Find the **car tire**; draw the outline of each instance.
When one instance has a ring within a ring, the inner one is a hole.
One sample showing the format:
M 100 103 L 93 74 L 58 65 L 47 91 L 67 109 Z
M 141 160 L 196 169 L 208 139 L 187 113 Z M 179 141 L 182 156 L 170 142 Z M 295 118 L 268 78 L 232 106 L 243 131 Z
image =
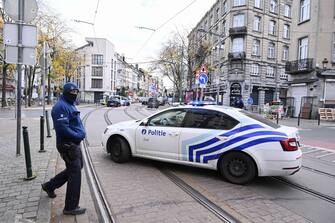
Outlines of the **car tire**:
M 114 162 L 119 163 L 123 163 L 129 161 L 131 154 L 129 146 L 127 142 L 124 138 L 119 137 L 115 137 L 110 140 L 109 141 L 109 145 L 108 145 L 111 158 Z
M 256 165 L 255 164 L 252 158 L 246 154 L 241 152 L 230 152 L 228 153 L 223 155 L 221 159 L 219 161 L 219 170 L 221 175 L 228 181 L 234 184 L 245 184 L 251 181 L 256 177 L 257 173 Z

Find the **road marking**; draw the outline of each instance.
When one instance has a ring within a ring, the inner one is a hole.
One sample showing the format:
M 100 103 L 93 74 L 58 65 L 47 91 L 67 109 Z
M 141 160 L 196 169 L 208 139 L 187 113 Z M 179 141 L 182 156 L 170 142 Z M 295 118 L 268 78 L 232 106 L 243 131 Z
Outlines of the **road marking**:
M 306 152 L 303 152 L 303 154 L 306 154 L 318 151 L 320 150 L 314 149 L 311 150 Z
M 335 149 L 332 149 L 320 147 L 307 145 L 302 145 L 302 147 L 310 147 L 308 148 L 323 150 L 331 152 L 335 152 Z
M 328 153 L 323 155 L 317 156 L 316 157 L 316 158 L 320 158 L 325 157 L 330 155 L 334 155 L 335 153 Z

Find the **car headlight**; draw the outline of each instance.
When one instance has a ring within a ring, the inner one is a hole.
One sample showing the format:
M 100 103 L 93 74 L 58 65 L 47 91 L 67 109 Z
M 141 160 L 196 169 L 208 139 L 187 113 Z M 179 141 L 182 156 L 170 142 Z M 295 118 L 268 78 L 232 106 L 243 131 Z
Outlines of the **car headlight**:
M 104 134 L 106 134 L 108 130 L 108 126 L 104 131 Z

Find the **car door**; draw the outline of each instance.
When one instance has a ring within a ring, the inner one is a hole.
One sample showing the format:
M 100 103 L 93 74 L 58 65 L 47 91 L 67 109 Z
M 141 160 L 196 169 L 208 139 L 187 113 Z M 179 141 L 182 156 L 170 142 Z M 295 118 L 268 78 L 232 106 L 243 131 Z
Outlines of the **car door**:
M 140 155 L 153 156 L 153 157 L 169 159 L 178 159 L 179 143 L 179 139 L 183 121 L 186 114 L 186 111 L 183 109 L 173 109 L 159 113 L 140 124 L 136 131 L 136 153 Z
M 180 160 L 201 163 L 206 163 L 219 155 L 226 147 L 228 142 L 236 132 L 231 130 L 240 123 L 235 119 L 222 112 L 203 108 L 190 108 L 188 109 L 183 123 L 184 127 L 182 130 L 180 138 Z

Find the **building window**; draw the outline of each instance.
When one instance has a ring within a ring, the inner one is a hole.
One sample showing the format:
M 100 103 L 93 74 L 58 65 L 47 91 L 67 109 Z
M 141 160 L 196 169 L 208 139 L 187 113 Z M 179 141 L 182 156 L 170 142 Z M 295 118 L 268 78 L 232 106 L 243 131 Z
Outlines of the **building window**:
M 283 46 L 283 53 L 282 60 L 287 61 L 289 58 L 289 47 L 287 46 Z
M 234 38 L 233 41 L 232 47 L 232 51 L 233 53 L 238 52 L 243 52 L 244 50 L 244 39 L 242 38 Z
M 280 72 L 280 79 L 284 79 L 287 80 L 288 79 L 288 75 L 285 73 L 285 69 L 281 69 Z
M 240 6 L 245 5 L 245 0 L 234 0 L 234 5 L 232 6 Z
M 216 10 L 215 19 L 216 21 L 220 18 L 219 17 L 220 8 L 217 8 Z
M 227 26 L 226 28 L 226 23 L 225 19 L 222 23 L 222 35 L 225 36 L 226 36 Z
M 103 86 L 103 80 L 101 79 L 92 79 L 91 86 L 91 88 L 102 88 Z
M 299 46 L 298 53 L 298 59 L 300 60 L 308 58 L 308 37 L 304 37 L 306 38 L 299 39 L 299 43 L 298 48 Z
M 252 55 L 259 56 L 260 54 L 260 40 L 256 39 L 254 39 L 253 42 Z
M 244 26 L 244 22 L 245 18 L 244 19 L 244 14 L 236 14 L 238 15 L 234 15 L 233 20 L 233 27 L 240 27 Z
M 214 24 L 213 19 L 213 15 L 210 15 L 209 24 L 209 26 L 212 26 Z
M 266 75 L 266 77 L 274 77 L 275 76 L 274 71 L 274 67 L 272 66 L 267 66 Z
M 284 16 L 289 17 L 291 17 L 291 6 L 287 4 L 285 4 L 284 7 Z
M 254 19 L 253 30 L 256 31 L 260 31 L 261 23 L 261 17 L 259 16 L 255 16 Z
M 274 20 L 270 20 L 269 23 L 269 34 L 274 35 L 276 35 L 276 22 Z
M 284 24 L 283 38 L 289 39 L 290 37 L 290 26 L 286 24 Z
M 257 64 L 252 64 L 251 67 L 251 75 L 255 76 L 259 76 L 259 65 Z
M 268 46 L 268 58 L 272 58 L 271 59 L 275 58 L 275 44 L 271 42 L 270 42 Z
M 254 5 L 254 7 L 259 8 L 261 8 L 261 0 L 255 0 Z
M 92 76 L 97 77 L 103 77 L 103 67 L 92 67 Z
M 275 13 L 277 13 L 277 0 L 270 0 L 270 12 Z
M 300 17 L 299 21 L 302 22 L 310 19 L 310 0 L 301 0 L 300 3 Z
M 223 2 L 222 13 L 223 14 L 227 13 L 228 9 L 228 7 L 227 0 Z
M 335 63 L 335 33 L 333 33 L 332 48 L 332 63 Z
M 92 64 L 97 65 L 103 65 L 103 55 L 97 54 L 93 54 L 92 57 Z

